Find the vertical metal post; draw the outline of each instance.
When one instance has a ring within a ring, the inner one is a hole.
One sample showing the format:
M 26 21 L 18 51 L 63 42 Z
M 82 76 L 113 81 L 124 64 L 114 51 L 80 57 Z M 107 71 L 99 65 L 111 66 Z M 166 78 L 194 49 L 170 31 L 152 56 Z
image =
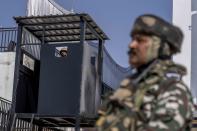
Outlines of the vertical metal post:
M 78 114 L 75 119 L 76 119 L 75 124 L 75 131 L 80 131 L 80 115 Z
M 15 114 L 14 113 L 12 122 L 10 126 L 12 126 L 9 128 L 11 129 L 7 131 L 13 131 L 15 128 L 15 123 L 17 118 L 17 114 Z
M 40 55 L 41 55 L 41 53 L 43 49 L 43 46 L 45 44 L 45 25 L 43 25 L 43 30 L 42 30 L 42 38 L 40 40 L 41 41 L 41 44 L 40 44 Z M 40 57 L 40 61 L 42 61 Z M 41 57 L 41 56 L 40 56 Z
M 80 43 L 83 44 L 84 44 L 86 32 L 86 22 L 84 21 L 82 15 L 80 18 Z
M 33 126 L 34 114 L 32 114 L 30 124 L 30 131 L 33 131 Z
M 45 25 L 43 25 L 42 38 L 42 45 L 45 44 Z
M 103 40 L 99 39 L 99 43 L 98 52 L 98 69 L 99 75 L 101 78 L 102 81 L 102 77 L 103 63 Z
M 39 126 L 38 129 L 38 131 L 43 131 L 43 127 Z
M 103 45 L 104 41 L 101 39 L 99 39 L 98 54 L 98 71 L 99 83 L 99 87 L 97 87 L 97 91 L 99 94 L 100 97 L 101 95 L 102 91 L 101 93 L 102 89 L 102 84 L 103 74 L 102 76 L 103 70 L 103 50 L 104 46 L 103 48 L 104 44 Z M 101 97 L 99 98 L 100 100 L 99 101 L 101 102 Z
M 7 131 L 10 131 L 11 130 L 11 126 L 14 125 L 14 116 L 16 105 L 16 99 L 17 89 L 19 78 L 20 63 L 21 55 L 21 47 L 22 35 L 23 31 L 22 30 L 23 26 L 19 24 L 18 27 L 18 32 L 17 41 L 16 48 L 15 63 L 14 76 L 13 89 L 13 93 L 12 97 L 13 96 L 12 100 L 10 113 L 9 115 L 9 119 Z
M 81 43 L 84 51 L 84 45 L 86 30 L 86 22 L 84 21 L 82 15 L 80 18 L 80 45 Z M 80 99 L 78 103 L 77 102 L 78 106 L 77 104 L 78 112 L 78 113 L 75 119 L 76 119 L 75 126 L 75 131 L 80 131 Z

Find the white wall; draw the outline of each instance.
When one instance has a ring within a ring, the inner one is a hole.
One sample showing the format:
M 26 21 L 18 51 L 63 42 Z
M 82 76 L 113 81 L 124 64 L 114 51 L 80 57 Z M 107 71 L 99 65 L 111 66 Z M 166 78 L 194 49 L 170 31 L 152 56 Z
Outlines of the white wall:
M 14 74 L 15 58 L 15 52 L 0 52 L 0 97 L 2 97 L 6 99 L 11 101 L 12 99 L 12 94 L 13 84 Z
M 184 34 L 184 39 L 182 47 L 182 52 L 174 57 L 174 59 L 177 63 L 184 64 L 182 65 L 186 66 L 188 73 L 186 77 L 184 77 L 184 80 L 189 87 L 190 87 L 191 79 L 191 28 L 190 30 L 191 22 L 191 0 L 173 0 L 173 23 L 178 26 L 183 30 Z

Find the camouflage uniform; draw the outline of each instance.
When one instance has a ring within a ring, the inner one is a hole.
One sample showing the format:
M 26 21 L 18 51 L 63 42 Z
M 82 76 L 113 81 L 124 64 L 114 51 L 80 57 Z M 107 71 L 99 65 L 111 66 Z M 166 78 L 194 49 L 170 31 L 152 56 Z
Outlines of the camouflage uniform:
M 96 123 L 98 131 L 190 131 L 191 127 L 192 114 L 193 106 L 191 94 L 187 87 L 182 80 L 182 76 L 186 75 L 186 69 L 181 65 L 176 64 L 169 59 L 159 59 L 154 60 L 145 66 L 145 67 L 140 73 L 130 76 L 126 78 L 121 82 L 120 87 L 114 92 L 106 95 L 103 103 L 101 109 L 97 112 L 99 112 L 100 116 Z

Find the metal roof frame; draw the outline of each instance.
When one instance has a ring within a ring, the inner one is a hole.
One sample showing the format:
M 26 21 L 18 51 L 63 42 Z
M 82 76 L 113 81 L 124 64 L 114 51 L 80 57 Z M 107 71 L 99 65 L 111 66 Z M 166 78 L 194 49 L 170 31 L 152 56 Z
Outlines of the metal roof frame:
M 23 17 L 19 16 L 20 17 L 14 17 L 14 18 L 18 24 L 24 27 L 39 39 L 44 39 L 45 42 L 55 42 L 74 41 L 80 41 L 80 32 L 82 27 L 81 26 L 81 22 L 85 22 L 86 25 L 85 30 L 85 39 L 83 40 L 99 40 L 99 39 L 103 41 L 109 39 L 108 37 L 94 21 L 88 14 L 65 14 L 63 15 L 59 15 L 39 16 L 27 16 Z

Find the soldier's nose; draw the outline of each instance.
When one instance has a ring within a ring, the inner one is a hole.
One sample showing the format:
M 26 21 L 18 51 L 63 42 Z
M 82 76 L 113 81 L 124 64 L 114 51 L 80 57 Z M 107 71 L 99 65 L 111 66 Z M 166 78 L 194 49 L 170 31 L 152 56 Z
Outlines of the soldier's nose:
M 134 40 L 129 44 L 129 48 L 132 49 L 136 48 L 137 46 L 137 42 L 138 41 Z

